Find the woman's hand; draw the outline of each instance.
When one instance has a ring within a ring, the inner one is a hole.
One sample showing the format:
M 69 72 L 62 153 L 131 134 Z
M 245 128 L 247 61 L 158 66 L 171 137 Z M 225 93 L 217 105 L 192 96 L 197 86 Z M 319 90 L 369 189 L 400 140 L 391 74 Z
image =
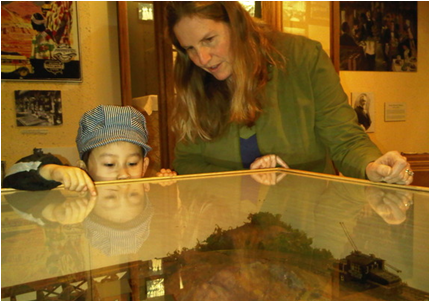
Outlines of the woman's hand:
M 250 169 L 257 169 L 270 168 L 274 168 L 278 165 L 284 168 L 289 168 L 287 164 L 278 156 L 273 154 L 269 154 L 271 155 L 266 155 L 258 158 L 250 165 Z
M 274 168 L 279 165 L 284 168 L 289 168 L 287 164 L 279 157 L 277 155 L 271 154 L 272 155 L 267 155 L 257 158 L 250 166 L 251 170 L 255 169 Z M 276 175 L 278 173 L 263 173 L 259 174 L 252 174 L 251 177 L 259 183 L 266 185 L 274 185 L 281 181 L 285 174 Z
M 88 192 L 93 196 L 97 195 L 96 189 L 94 184 L 92 180 L 86 172 L 80 168 L 76 167 L 56 165 L 54 164 L 49 164 L 41 167 L 39 170 L 40 175 L 47 180 L 51 180 L 59 182 L 63 184 L 65 188 L 72 191 L 81 192 Z
M 410 168 L 410 164 L 408 163 L 406 158 L 402 156 L 399 152 L 395 151 L 390 151 L 385 154 L 379 158 L 374 162 L 369 163 L 366 168 L 366 174 L 368 179 L 372 181 L 379 182 L 385 182 L 395 184 L 404 184 L 408 185 L 412 183 L 413 179 L 413 173 Z

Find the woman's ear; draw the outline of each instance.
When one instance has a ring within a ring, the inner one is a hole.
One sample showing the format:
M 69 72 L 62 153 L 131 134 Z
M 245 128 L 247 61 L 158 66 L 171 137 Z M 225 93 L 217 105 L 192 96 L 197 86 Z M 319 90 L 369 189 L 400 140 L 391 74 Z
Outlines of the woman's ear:
M 142 171 L 142 177 L 144 177 L 148 167 L 150 159 L 149 161 L 149 157 L 145 156 L 147 157 L 144 157 Z

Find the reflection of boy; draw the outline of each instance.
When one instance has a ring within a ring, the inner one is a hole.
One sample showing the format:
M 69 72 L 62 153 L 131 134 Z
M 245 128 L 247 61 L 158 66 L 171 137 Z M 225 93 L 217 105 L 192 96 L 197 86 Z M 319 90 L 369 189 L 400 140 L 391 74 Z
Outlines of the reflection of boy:
M 153 210 L 152 206 L 145 192 L 144 184 L 132 184 L 128 185 L 100 187 L 98 199 L 95 208 L 83 222 L 87 237 L 91 245 L 109 256 L 123 254 L 136 253 L 149 236 L 150 226 Z
M 110 185 L 100 187 L 98 196 L 66 197 L 59 190 L 33 192 L 31 196 L 33 202 L 28 202 L 29 192 L 17 192 L 13 194 L 6 195 L 6 202 L 23 218 L 44 227 L 54 227 L 62 225 L 71 225 L 81 223 L 84 228 L 90 244 L 108 256 L 133 253 L 137 252 L 149 236 L 151 219 L 153 214 L 153 208 L 145 192 L 145 184 Z

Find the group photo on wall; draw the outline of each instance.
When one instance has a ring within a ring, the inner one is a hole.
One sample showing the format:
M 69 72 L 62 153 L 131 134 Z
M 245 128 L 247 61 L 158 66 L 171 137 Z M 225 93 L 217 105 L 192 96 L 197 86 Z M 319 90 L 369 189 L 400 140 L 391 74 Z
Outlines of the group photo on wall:
M 382 1 L 339 1 L 340 19 L 340 70 L 363 71 L 382 71 L 405 72 L 413 72 L 417 70 L 417 1 L 400 2 Z

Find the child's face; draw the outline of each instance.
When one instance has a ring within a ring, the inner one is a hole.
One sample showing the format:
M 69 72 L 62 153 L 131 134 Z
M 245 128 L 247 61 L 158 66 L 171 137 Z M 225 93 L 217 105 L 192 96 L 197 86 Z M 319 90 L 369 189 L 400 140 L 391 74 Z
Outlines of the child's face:
M 122 142 L 115 142 L 96 148 L 92 150 L 88 160 L 88 172 L 94 181 L 105 181 L 129 179 L 134 179 L 143 177 L 146 171 L 150 158 L 144 157 L 142 148 L 135 144 L 128 142 L 120 141 Z
M 98 197 L 96 205 L 94 209 L 94 213 L 107 220 L 116 223 L 124 223 L 133 220 L 139 215 L 141 215 L 143 210 L 145 207 L 145 190 L 143 184 L 136 184 L 124 184 L 116 186 L 100 187 L 98 189 Z

